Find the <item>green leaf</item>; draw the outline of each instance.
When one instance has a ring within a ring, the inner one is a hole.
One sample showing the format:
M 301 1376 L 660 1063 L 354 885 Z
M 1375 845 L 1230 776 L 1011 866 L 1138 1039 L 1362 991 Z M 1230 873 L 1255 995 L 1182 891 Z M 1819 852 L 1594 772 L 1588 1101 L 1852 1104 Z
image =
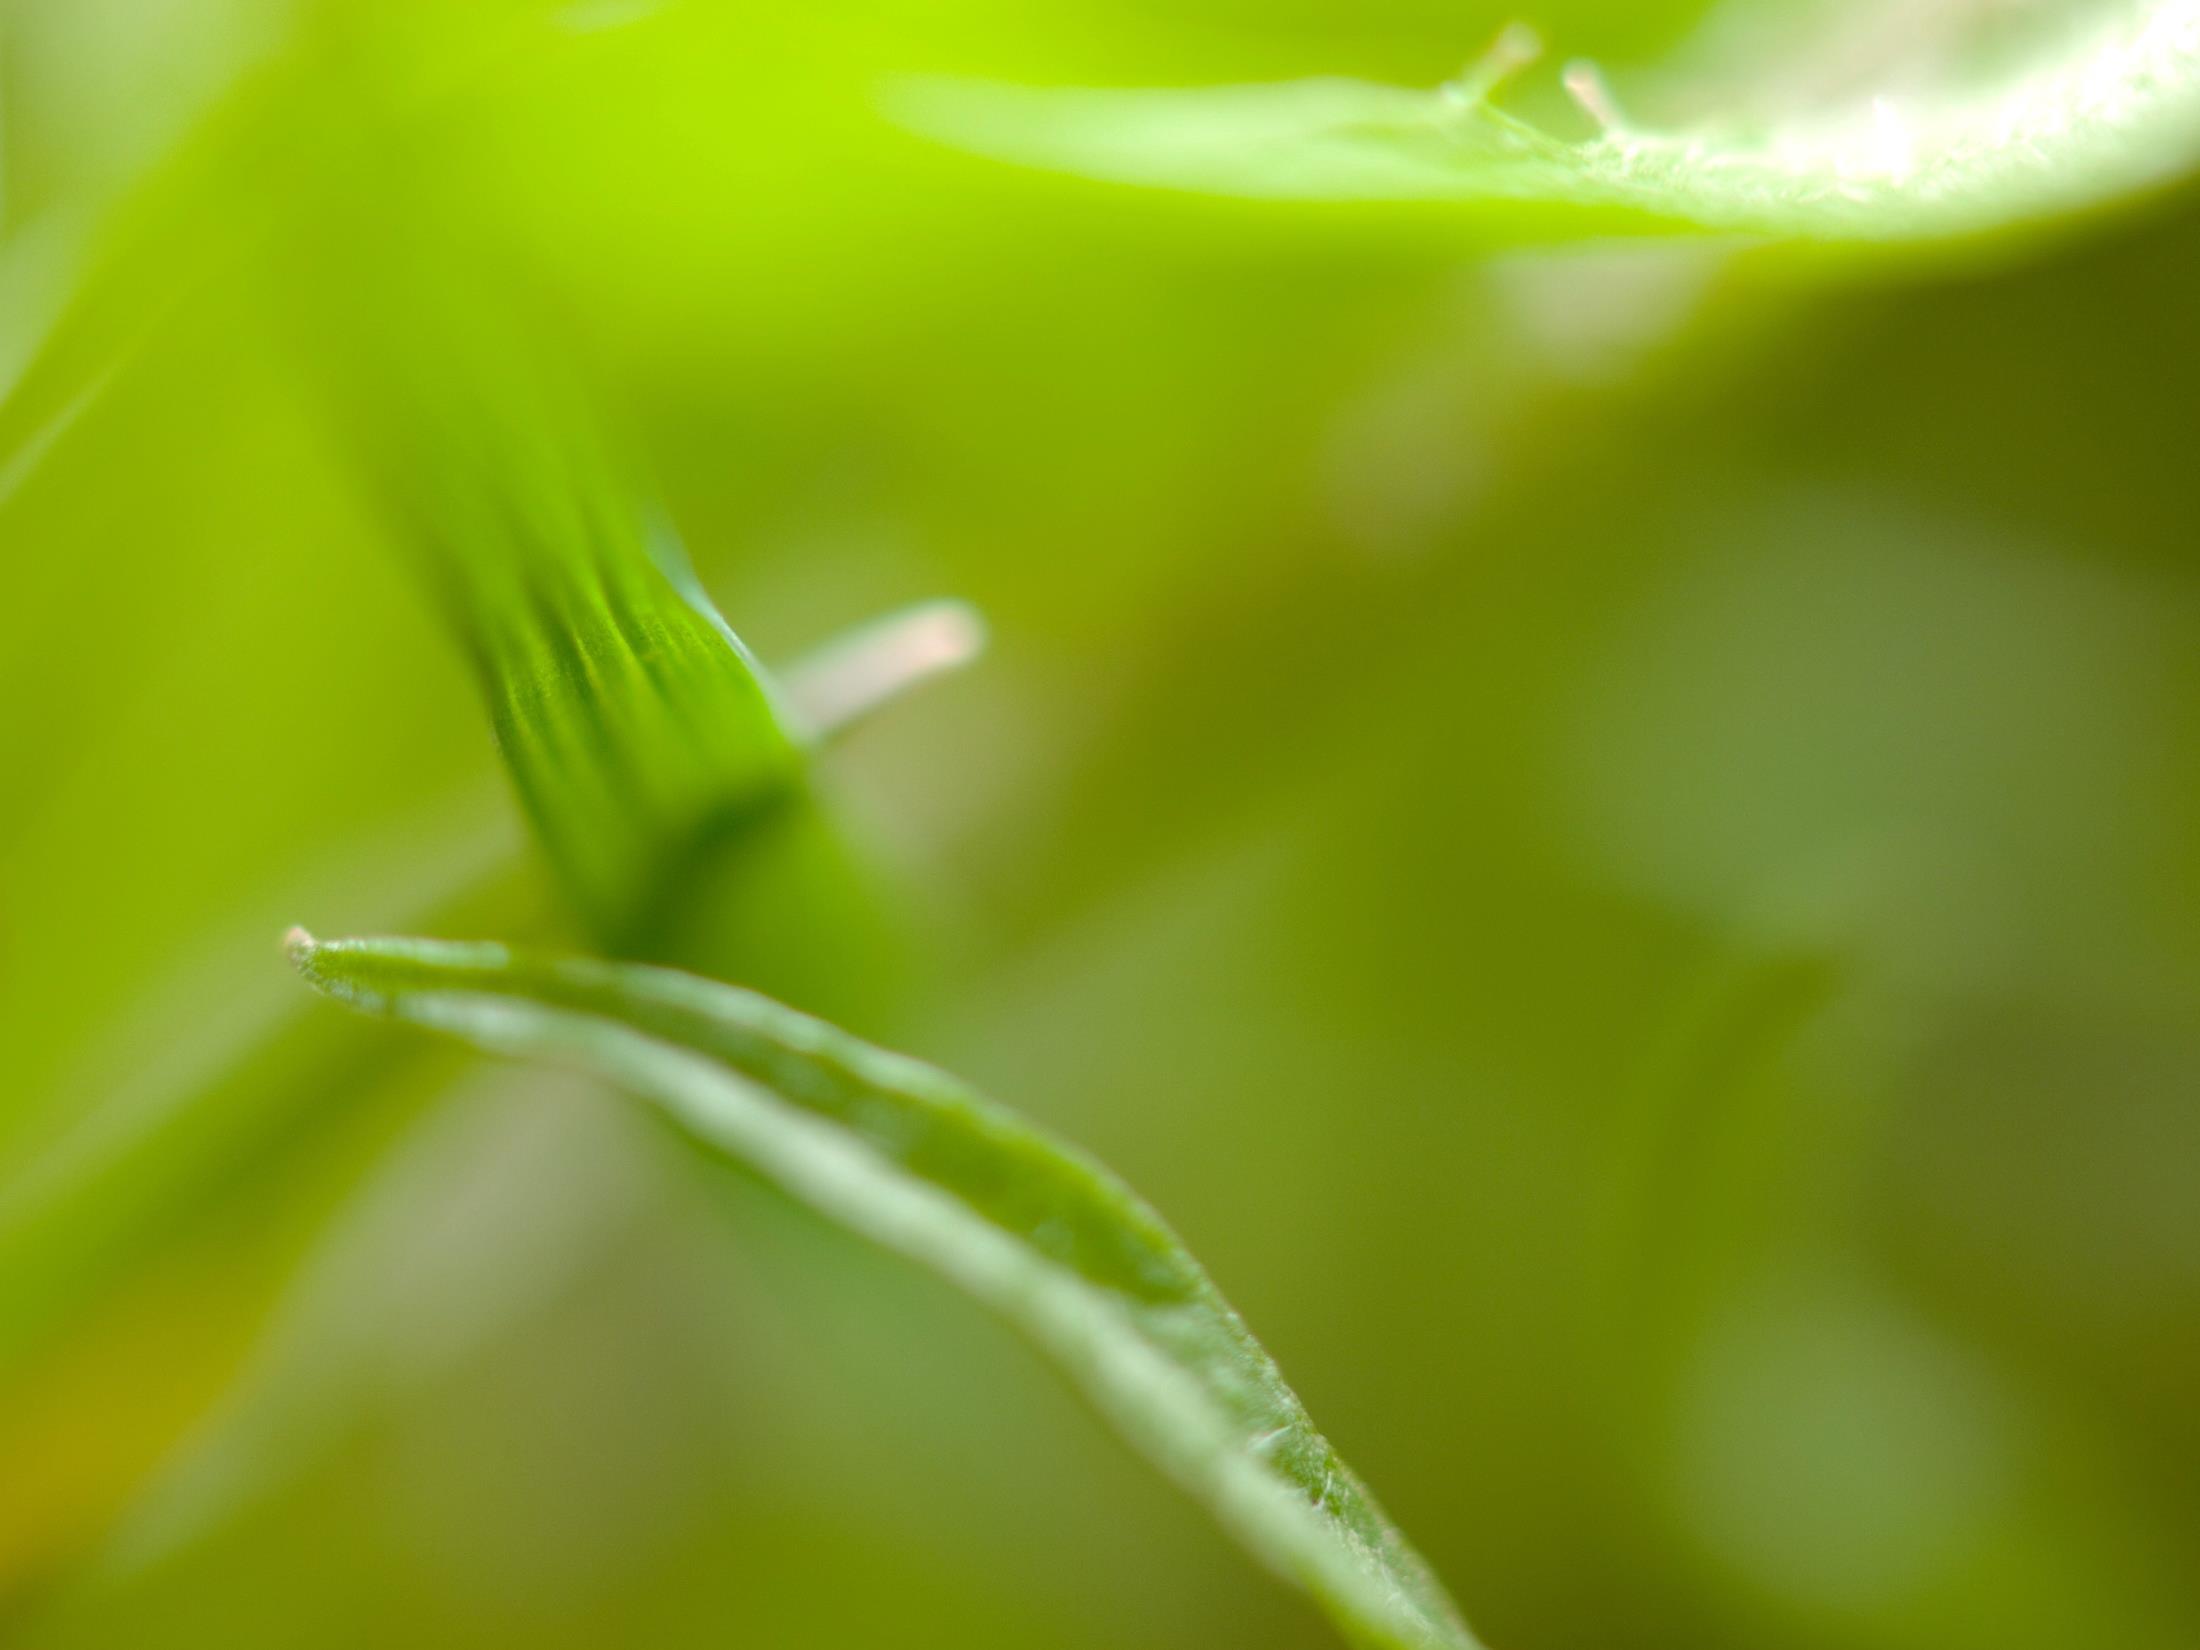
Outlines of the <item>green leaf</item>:
M 1381 1650 L 1463 1650 L 1476 1644 L 1432 1574 L 1318 1432 L 1259 1344 L 1163 1222 L 1114 1176 L 938 1071 L 878 1049 L 753 993 L 663 969 L 517 953 L 499 945 L 381 939 L 321 942 L 294 930 L 290 954 L 311 984 L 358 1009 L 431 1028 L 497 1053 L 576 1065 L 648 1100 L 699 1141 L 750 1168 L 832 1221 L 943 1276 L 1011 1322 L 1046 1352 L 1138 1449 L 1208 1507 L 1251 1553 L 1310 1593 L 1354 1642 Z
M 2071 211 L 2168 181 L 2188 171 L 2200 153 L 2200 2 L 2152 0 L 1982 85 L 1950 85 L 1914 101 L 1877 97 L 1805 122 L 1764 130 L 1648 131 L 1629 126 L 1585 65 L 1568 72 L 1569 88 L 1606 129 L 1582 141 L 1558 136 L 1490 107 L 1489 94 L 1516 63 L 1506 56 L 1447 89 L 1420 91 L 1341 80 L 1189 90 L 1041 90 L 970 82 L 918 81 L 894 94 L 894 109 L 915 129 L 993 157 L 1102 179 L 1246 198 L 1312 201 L 1450 201 L 1477 206 L 1559 208 L 1578 230 L 1636 223 L 1823 241 L 1890 241 L 1965 235 Z
M 626 948 L 659 917 L 673 881 L 786 801 L 802 782 L 802 746 L 768 677 L 702 591 L 675 536 L 579 382 L 545 341 L 550 329 L 522 325 L 516 300 L 480 283 L 455 237 L 437 248 L 444 266 L 382 281 L 325 320 L 330 400 L 349 450 L 363 465 L 398 543 L 424 573 L 480 684 L 502 760 L 567 894 L 606 945 Z

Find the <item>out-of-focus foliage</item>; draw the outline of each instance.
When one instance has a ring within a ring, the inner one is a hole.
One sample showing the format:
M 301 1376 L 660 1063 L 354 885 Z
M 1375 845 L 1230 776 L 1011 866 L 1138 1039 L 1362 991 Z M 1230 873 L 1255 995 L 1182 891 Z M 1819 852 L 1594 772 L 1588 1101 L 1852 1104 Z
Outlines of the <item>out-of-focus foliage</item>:
M 2200 206 L 2183 188 L 2045 236 L 1988 234 L 1872 272 L 1702 243 L 1503 251 L 1453 204 L 1202 201 L 999 168 L 911 136 L 881 111 L 912 78 L 1193 87 L 1331 76 L 1424 87 L 1455 77 L 1511 15 L 1416 0 L 751 7 L 495 0 L 6 0 L 0 24 L 0 1252 L 0 1643 L 69 1646 L 1324 1645 L 1326 1625 L 1250 1568 L 980 1316 L 740 1179 L 703 1189 L 658 1136 L 581 1084 L 465 1064 L 297 999 L 271 940 L 286 925 L 585 939 L 519 839 L 478 695 L 329 389 L 370 266 L 467 271 L 527 345 L 479 404 L 514 418 L 545 378 L 584 399 L 631 501 L 661 501 L 717 608 L 773 663 L 900 605 L 952 592 L 986 613 L 990 659 L 811 759 L 800 874 L 731 874 L 710 918 L 629 947 L 765 988 L 1015 1097 L 1164 1207 L 1497 1646 L 1764 1650 L 2180 1650 L 2200 1636 L 2200 1200 L 2200 634 L 2187 455 Z M 1550 1 L 1530 19 L 1657 130 L 1915 99 L 2117 4 Z M 1507 95 L 1522 118 L 1567 131 L 1549 74 Z
M 1517 26 L 1501 35 L 1487 58 L 1434 94 L 1339 80 L 1203 91 L 1069 92 L 920 83 L 905 98 L 913 121 L 985 150 L 1099 176 L 1262 198 L 1317 200 L 1455 199 L 1488 208 L 1503 203 L 1581 207 L 1593 222 L 1620 214 L 1717 230 L 1875 242 L 1976 232 L 2078 207 L 2183 173 L 2200 155 L 2200 9 L 2186 0 L 2135 0 L 2082 31 L 2056 30 L 2021 66 L 1973 84 L 1960 80 L 1900 102 L 1883 88 L 1851 108 L 1775 113 L 1770 125 L 1672 133 L 1636 130 L 1592 64 L 1571 66 L 1565 83 L 1600 130 L 1592 139 L 1563 138 L 1499 111 L 1491 101 L 1540 52 L 1540 42 Z

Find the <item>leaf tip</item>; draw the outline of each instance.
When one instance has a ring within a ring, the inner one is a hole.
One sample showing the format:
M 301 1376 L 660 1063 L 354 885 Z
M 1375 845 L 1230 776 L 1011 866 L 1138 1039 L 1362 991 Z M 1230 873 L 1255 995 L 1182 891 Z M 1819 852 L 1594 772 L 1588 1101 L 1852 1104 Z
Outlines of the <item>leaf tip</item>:
M 1441 95 L 1457 107 L 1473 109 L 1482 107 L 1510 82 L 1541 59 L 1546 49 L 1541 33 L 1525 21 L 1516 20 L 1503 27 L 1482 56 L 1468 66 L 1460 76 L 1440 89 Z
M 1577 59 L 1566 65 L 1562 75 L 1562 85 L 1568 96 L 1596 125 L 1603 136 L 1614 137 L 1627 131 L 1628 122 L 1602 71 L 1595 63 L 1585 59 Z
M 831 737 L 929 681 L 967 667 L 984 653 L 989 633 L 980 611 L 961 600 L 927 602 L 873 623 L 798 663 L 785 679 L 786 692 L 798 718 L 819 737 Z
M 320 948 L 320 943 L 303 925 L 291 925 L 281 938 L 281 949 L 286 958 L 302 972 L 306 973 Z

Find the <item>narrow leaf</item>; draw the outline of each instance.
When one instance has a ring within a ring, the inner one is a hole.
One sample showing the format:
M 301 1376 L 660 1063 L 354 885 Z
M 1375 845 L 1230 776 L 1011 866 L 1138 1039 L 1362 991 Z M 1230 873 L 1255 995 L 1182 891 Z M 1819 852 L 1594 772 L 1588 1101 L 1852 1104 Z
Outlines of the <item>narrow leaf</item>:
M 1557 208 L 1587 230 L 1626 220 L 1805 240 L 1893 241 L 1962 235 L 2067 212 L 2180 177 L 2200 158 L 2200 0 L 2153 0 L 2116 7 L 2112 18 L 1986 85 L 1953 85 L 1915 101 L 1882 97 L 1803 123 L 1767 130 L 1651 131 L 1630 126 L 1592 71 L 1577 66 L 1567 84 L 1602 131 L 1581 141 L 1552 134 L 1489 106 L 1498 73 L 1481 69 L 1453 87 L 1428 92 L 1342 80 L 1185 90 L 1040 90 L 981 83 L 926 81 L 902 87 L 892 102 L 913 128 L 995 158 L 1110 180 L 1238 197 L 1312 201 L 1451 201 L 1475 206 L 1493 224 L 1504 206 Z
M 700 589 L 679 543 L 587 394 L 540 330 L 523 326 L 515 299 L 468 284 L 473 271 L 454 234 L 443 248 L 445 267 L 381 280 L 325 321 L 330 403 L 402 545 L 433 589 L 485 697 L 498 748 L 533 826 L 570 897 L 605 943 L 623 949 L 659 914 L 669 881 L 713 854 L 717 845 L 783 802 L 800 781 L 801 749 L 771 681 Z
M 935 601 L 886 615 L 796 661 L 784 674 L 784 696 L 801 725 L 819 742 L 836 738 L 930 681 L 968 667 L 984 651 L 986 636 L 983 620 L 967 603 Z
M 683 1129 L 844 1227 L 943 1276 L 1007 1319 L 1046 1352 L 1138 1449 L 1208 1507 L 1249 1552 L 1312 1594 L 1350 1639 L 1373 1650 L 1470 1650 L 1476 1643 L 1431 1573 L 1310 1421 L 1266 1354 L 1162 1220 L 1111 1174 L 934 1069 L 877 1049 L 756 994 L 664 969 L 517 953 L 498 945 L 399 940 L 316 941 L 299 931 L 289 941 L 292 958 L 313 985 L 361 1010 L 432 1028 L 493 1052 L 577 1065 L 653 1103 Z

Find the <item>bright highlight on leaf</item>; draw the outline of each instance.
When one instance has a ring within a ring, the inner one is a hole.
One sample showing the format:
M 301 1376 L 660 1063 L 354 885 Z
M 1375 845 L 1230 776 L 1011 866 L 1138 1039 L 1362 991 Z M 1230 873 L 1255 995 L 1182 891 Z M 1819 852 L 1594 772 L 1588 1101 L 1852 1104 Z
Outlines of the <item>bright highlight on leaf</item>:
M 1470 1650 L 1476 1642 L 1425 1565 L 1319 1433 L 1266 1354 L 1162 1220 L 1111 1174 L 934 1069 L 872 1047 L 759 995 L 665 969 L 517 953 L 499 945 L 385 939 L 320 942 L 293 930 L 288 951 L 311 984 L 358 1009 L 431 1028 L 496 1053 L 577 1066 L 652 1102 L 684 1130 L 849 1230 L 942 1275 L 1009 1321 L 1045 1351 L 1139 1450 L 1207 1506 L 1252 1554 L 1308 1591 L 1352 1640 L 1373 1650 Z
M 1601 131 L 1577 142 L 1493 109 L 1488 98 L 1520 65 L 1523 36 L 1509 30 L 1492 56 L 1451 87 L 1427 92 L 1341 80 L 1174 91 L 1039 90 L 980 83 L 916 82 L 893 99 L 906 123 L 951 143 L 1011 161 L 1109 180 L 1232 196 L 1302 201 L 1417 200 L 1563 208 L 1574 214 L 1809 240 L 1891 241 L 1968 234 L 2067 212 L 2174 179 L 2200 158 L 2200 0 L 2153 0 L 1986 86 L 1952 87 L 1911 104 L 1882 96 L 1828 117 L 1769 131 L 1664 132 L 1633 127 L 1587 65 L 1568 71 L 1567 86 Z

